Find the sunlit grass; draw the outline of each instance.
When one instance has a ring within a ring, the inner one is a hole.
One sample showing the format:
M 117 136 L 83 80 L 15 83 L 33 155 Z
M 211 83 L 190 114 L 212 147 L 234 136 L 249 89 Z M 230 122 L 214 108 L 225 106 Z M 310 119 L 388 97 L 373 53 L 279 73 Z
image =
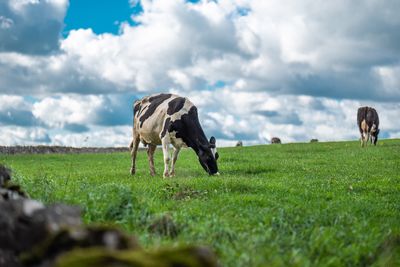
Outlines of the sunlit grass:
M 101 154 L 35 155 L 0 155 L 0 161 L 13 169 L 15 178 L 31 196 L 47 203 L 64 202 L 81 206 L 87 223 L 106 223 L 117 224 L 136 235 L 144 246 L 158 246 L 194 243 L 212 247 L 224 266 L 370 266 L 400 266 L 400 140 L 381 140 L 376 147 L 360 148 L 359 142 L 347 142 L 275 145 L 219 149 L 220 156 L 219 165 L 221 177 L 208 176 L 201 168 L 192 150 L 183 150 L 177 163 L 175 178 L 162 179 L 162 152 L 158 149 L 155 160 L 157 177 L 150 177 L 146 155 L 144 151 L 138 153 L 137 174 L 133 177 L 129 175 L 130 161 L 129 153 Z M 168 213 L 180 230 L 176 238 L 154 234 L 148 230 L 150 223 Z

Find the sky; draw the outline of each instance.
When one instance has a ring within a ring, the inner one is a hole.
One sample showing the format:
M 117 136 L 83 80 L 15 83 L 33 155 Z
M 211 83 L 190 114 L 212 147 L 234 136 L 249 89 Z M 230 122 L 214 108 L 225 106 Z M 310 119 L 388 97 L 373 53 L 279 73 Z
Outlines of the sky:
M 130 143 L 131 135 L 133 101 L 147 95 L 162 92 L 169 92 L 188 97 L 198 108 L 200 121 L 207 136 L 215 135 L 219 146 L 232 146 L 240 139 L 246 145 L 267 144 L 273 136 L 279 137 L 283 143 L 306 142 L 314 138 L 325 141 L 357 140 L 359 136 L 356 120 L 357 107 L 366 105 L 376 107 L 380 117 L 380 138 L 400 138 L 400 15 L 400 0 L 317 1 L 313 0 L 205 0 L 195 1 L 173 0 L 117 0 L 113 1 L 75 0 L 0 0 L 0 145 L 126 146 Z

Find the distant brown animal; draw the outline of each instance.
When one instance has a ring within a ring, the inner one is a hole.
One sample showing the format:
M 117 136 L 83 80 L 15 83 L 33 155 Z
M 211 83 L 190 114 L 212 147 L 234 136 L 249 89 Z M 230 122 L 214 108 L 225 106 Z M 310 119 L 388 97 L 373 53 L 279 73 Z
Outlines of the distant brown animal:
M 361 137 L 361 145 L 362 147 L 366 146 L 369 140 L 370 140 L 371 144 L 373 143 L 375 146 L 378 140 L 378 136 L 380 131 L 379 128 L 379 119 L 377 111 L 374 108 L 365 106 L 366 107 L 361 107 L 358 109 L 357 116 L 357 125 L 358 125 Z
M 272 137 L 271 140 L 271 144 L 281 144 L 281 142 L 280 138 L 276 137 Z

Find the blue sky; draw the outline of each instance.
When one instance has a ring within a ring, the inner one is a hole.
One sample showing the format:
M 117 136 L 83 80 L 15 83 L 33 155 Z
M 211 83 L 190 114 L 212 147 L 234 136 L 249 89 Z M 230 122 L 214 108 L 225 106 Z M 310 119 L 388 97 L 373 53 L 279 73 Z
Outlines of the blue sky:
M 123 146 L 129 144 L 132 118 L 132 101 L 146 95 L 161 92 L 171 92 L 189 97 L 198 107 L 201 122 L 207 135 L 216 135 L 218 145 L 233 145 L 240 139 L 247 145 L 266 143 L 274 136 L 280 137 L 283 142 L 306 142 L 314 137 L 320 140 L 356 140 L 359 135 L 355 122 L 356 108 L 366 105 L 375 107 L 379 112 L 381 124 L 381 136 L 389 138 L 400 138 L 400 126 L 396 122 L 400 114 L 400 11 L 400 1 L 387 0 L 358 3 L 346 1 L 322 2 L 310 0 L 248 0 L 214 1 L 153 0 L 83 1 L 72 0 L 24 1 L 2 0 L 0 4 L 0 139 L 3 145 L 52 144 L 60 145 Z
M 64 36 L 67 36 L 69 31 L 71 30 L 83 28 L 91 28 L 96 34 L 109 33 L 118 34 L 120 23 L 125 22 L 133 26 L 138 24 L 131 17 L 141 13 L 143 10 L 140 2 L 133 4 L 126 0 L 116 0 L 112 1 L 100 0 L 70 0 L 68 11 L 64 20 L 65 26 L 63 33 Z M 200 2 L 198 0 L 189 0 L 186 2 L 195 3 Z
M 91 28 L 96 34 L 107 33 L 119 34 L 119 27 L 121 22 L 126 22 L 132 25 L 135 25 L 134 21 L 130 17 L 143 11 L 142 10 L 140 3 L 133 6 L 126 0 L 118 0 L 110 1 L 102 0 L 98 1 L 94 0 L 70 0 L 69 7 L 64 21 L 65 25 L 63 36 L 67 36 L 70 30 L 84 28 Z

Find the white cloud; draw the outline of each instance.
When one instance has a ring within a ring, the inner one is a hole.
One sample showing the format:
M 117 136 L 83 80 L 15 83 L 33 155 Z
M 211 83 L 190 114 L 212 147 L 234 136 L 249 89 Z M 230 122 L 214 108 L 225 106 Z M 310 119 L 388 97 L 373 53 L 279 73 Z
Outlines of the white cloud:
M 143 13 L 135 14 L 136 27 L 122 22 L 119 34 L 96 34 L 90 29 L 72 30 L 64 40 L 60 37 L 63 21 L 68 5 L 68 0 L 35 0 L 13 1 L 7 0 L 0 3 L 0 113 L 0 123 L 16 127 L 18 134 L 10 136 L 12 130 L 1 130 L 4 142 L 32 142 L 45 139 L 44 130 L 53 143 L 82 145 L 88 135 L 93 145 L 111 144 L 102 134 L 110 135 L 108 140 L 119 144 L 126 141 L 122 130 L 115 131 L 118 127 L 129 127 L 131 104 L 126 98 L 161 91 L 171 91 L 186 95 L 199 107 L 201 119 L 207 133 L 218 135 L 220 144 L 235 144 L 237 139 L 246 140 L 245 144 L 261 143 L 273 136 L 280 136 L 283 142 L 306 141 L 312 138 L 323 140 L 358 139 L 358 131 L 355 125 L 355 112 L 360 105 L 369 105 L 377 108 L 381 119 L 381 133 L 388 137 L 399 137 L 399 127 L 395 122 L 399 115 L 400 87 L 400 31 L 399 2 L 394 0 L 355 2 L 343 1 L 326 2 L 307 0 L 299 1 L 281 0 L 261 1 L 239 0 L 201 1 L 195 4 L 179 0 L 142 0 Z M 23 131 L 22 125 L 36 127 L 37 135 L 31 136 Z M 38 98 L 32 104 L 23 97 L 28 95 Z M 138 0 L 130 0 L 131 7 L 137 5 Z
M 132 111 L 131 104 L 125 96 L 107 95 L 92 95 L 82 96 L 74 94 L 70 95 L 62 95 L 54 97 L 46 97 L 33 104 L 32 112 L 35 117 L 40 120 L 49 127 L 62 128 L 67 127 L 72 125 L 86 127 L 100 125 L 110 126 L 117 125 L 126 124 L 131 121 Z
M 0 28 L 3 29 L 7 29 L 11 28 L 14 23 L 15 22 L 11 19 L 3 16 L 0 16 Z
M 51 140 L 45 129 L 41 128 L 27 127 L 11 126 L 1 127 L 0 135 L 1 145 L 11 146 L 14 145 L 36 145 L 40 144 L 42 145 L 49 144 Z
M 200 121 L 207 136 L 216 136 L 219 146 L 233 145 L 239 140 L 243 141 L 245 145 L 267 143 L 274 136 L 280 137 L 283 142 L 307 142 L 314 137 L 322 141 L 347 140 L 357 140 L 359 136 L 356 120 L 357 108 L 365 105 L 374 106 L 378 111 L 380 118 L 381 138 L 399 138 L 400 129 L 397 120 L 400 108 L 400 104 L 393 103 L 347 100 L 335 100 L 327 98 L 318 98 L 307 96 L 285 95 L 276 96 L 262 92 L 236 92 L 231 88 L 224 88 L 216 91 L 186 92 L 188 97 L 198 108 Z M 131 102 L 116 95 L 84 96 L 74 94 L 40 98 L 33 104 L 18 96 L 4 96 L 0 97 L 1 112 L 8 110 L 13 106 L 32 111 L 35 117 L 40 124 L 35 127 L 14 127 L 8 126 L 2 127 L 1 135 L 3 144 L 19 144 L 48 143 L 57 145 L 76 146 L 124 146 L 129 143 L 131 136 L 131 123 L 132 115 Z M 174 89 L 173 93 L 181 93 Z
M 67 96 L 62 96 L 59 98 L 46 98 L 41 101 L 34 104 L 33 109 L 33 114 L 38 118 L 44 121 L 51 127 L 63 127 L 65 123 L 85 124 L 89 123 L 96 114 L 95 111 L 100 108 L 102 103 L 101 98 L 94 96 L 88 96 L 84 97 L 74 98 Z
M 17 107 L 20 109 L 30 109 L 31 107 L 24 99 L 23 97 L 14 95 L 0 95 L 0 111 L 3 112 L 11 108 L 13 108 Z
M 397 29 L 400 24 L 396 11 L 400 9 L 394 0 L 376 1 L 360 4 L 343 1 L 325 3 L 306 0 L 300 2 L 286 1 L 201 1 L 196 4 L 175 0 L 141 1 L 144 11 L 134 17 L 139 25 L 122 24 L 120 35 L 106 34 L 96 35 L 90 28 L 71 31 L 66 39 L 61 40 L 60 53 L 46 58 L 27 56 L 34 66 L 34 70 L 19 62 L 14 62 L 9 55 L 0 67 L 5 81 L 2 86 L 7 93 L 16 88 L 21 93 L 29 87 L 32 94 L 51 92 L 109 93 L 122 92 L 153 92 L 177 87 L 198 90 L 220 81 L 230 84 L 241 84 L 244 91 L 266 91 L 278 94 L 294 94 L 356 99 L 400 100 L 399 83 L 396 74 L 399 67 L 400 49 L 397 45 L 400 39 Z M 11 9 L 20 11 L 35 6 L 45 12 L 46 16 L 54 16 L 58 20 L 63 18 L 68 2 L 61 1 L 22 1 Z M 27 77 L 20 82 L 12 72 L 26 72 Z M 42 79 L 43 72 L 56 79 Z M 247 10 L 244 17 L 240 13 L 243 9 Z M 58 85 L 54 80 L 64 81 Z M 352 13 L 357 8 L 357 17 Z M 138 4 L 133 0 L 132 5 Z M 336 23 L 332 24 L 333 17 Z
M 131 128 L 127 126 L 118 126 L 116 127 L 97 127 L 93 128 L 90 132 L 82 133 L 67 133 L 63 132 L 55 134 L 52 139 L 53 140 L 53 144 L 65 146 L 82 147 L 82 146 L 93 147 L 128 147 L 131 140 Z
M 13 52 L 24 53 L 34 55 L 43 55 L 51 53 L 58 50 L 60 34 L 63 25 L 63 21 L 68 5 L 68 0 L 48 0 L 44 1 L 32 0 L 3 0 L 0 4 L 0 52 Z
M 400 137 L 397 133 L 399 128 L 396 122 L 400 108 L 400 103 L 392 103 L 350 100 L 335 100 L 327 98 L 318 98 L 307 96 L 285 95 L 276 96 L 262 92 L 236 92 L 229 88 L 212 92 L 193 92 L 188 96 L 198 107 L 201 121 L 205 128 L 205 132 L 218 138 L 226 140 L 242 140 L 246 144 L 265 143 L 275 136 L 280 137 L 283 142 L 307 142 L 314 137 L 322 141 L 357 140 L 359 135 L 356 119 L 357 109 L 361 106 L 374 106 L 378 111 L 380 118 L 381 137 L 388 138 Z

